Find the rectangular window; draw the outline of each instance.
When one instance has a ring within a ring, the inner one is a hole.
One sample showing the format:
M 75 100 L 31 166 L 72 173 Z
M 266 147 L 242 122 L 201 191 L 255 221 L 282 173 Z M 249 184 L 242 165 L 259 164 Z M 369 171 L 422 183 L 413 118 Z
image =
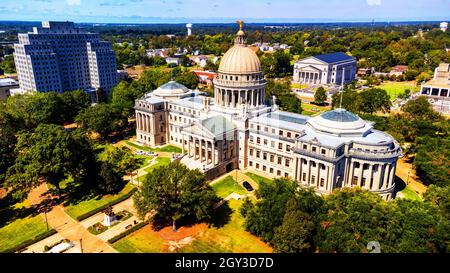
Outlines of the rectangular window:
M 306 181 L 306 173 L 302 173 L 302 181 Z

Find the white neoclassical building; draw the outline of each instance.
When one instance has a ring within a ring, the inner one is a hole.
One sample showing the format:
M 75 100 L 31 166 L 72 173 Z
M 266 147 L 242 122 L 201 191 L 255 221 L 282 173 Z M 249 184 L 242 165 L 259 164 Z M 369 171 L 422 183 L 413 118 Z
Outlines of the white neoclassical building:
M 296 61 L 294 65 L 293 80 L 294 82 L 313 85 L 316 84 L 320 85 L 323 84 L 335 84 L 350 83 L 354 80 L 357 69 L 357 63 L 356 58 L 349 56 L 342 52 L 331 53 L 318 55 L 309 57 Z
M 337 188 L 359 186 L 380 194 L 384 198 L 388 200 L 394 197 L 394 177 L 397 159 L 402 152 L 398 144 L 389 134 L 373 129 L 374 123 L 365 121 L 354 114 L 342 109 L 331 110 L 315 117 L 310 117 L 282 111 L 275 104 L 265 105 L 265 92 L 266 82 L 261 71 L 260 61 L 255 53 L 246 46 L 242 24 L 233 47 L 224 55 L 214 82 L 214 98 L 207 97 L 200 92 L 188 89 L 182 85 L 172 81 L 163 85 L 154 91 L 146 94 L 135 102 L 137 125 L 137 141 L 152 146 L 171 144 L 182 147 L 184 156 L 180 161 L 191 168 L 197 168 L 205 172 L 208 178 L 212 178 L 237 168 L 265 174 L 272 177 L 292 177 L 303 187 L 313 187 L 320 193 L 329 193 Z

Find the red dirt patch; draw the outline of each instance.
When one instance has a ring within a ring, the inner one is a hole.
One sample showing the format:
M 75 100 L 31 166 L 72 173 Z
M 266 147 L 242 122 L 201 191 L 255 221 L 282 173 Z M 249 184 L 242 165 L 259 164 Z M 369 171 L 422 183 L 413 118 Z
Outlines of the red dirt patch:
M 170 241 L 174 241 L 183 239 L 187 237 L 194 237 L 202 232 L 204 232 L 208 228 L 207 224 L 203 223 L 199 223 L 201 224 L 196 224 L 187 227 L 183 226 L 179 228 L 174 232 L 170 226 L 166 227 L 156 232 L 159 236 L 165 240 Z

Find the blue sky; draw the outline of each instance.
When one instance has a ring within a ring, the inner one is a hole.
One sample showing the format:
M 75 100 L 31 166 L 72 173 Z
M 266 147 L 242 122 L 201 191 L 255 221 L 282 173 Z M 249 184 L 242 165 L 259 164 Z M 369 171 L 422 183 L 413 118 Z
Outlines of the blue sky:
M 450 20 L 450 0 L 328 0 L 324 1 L 302 0 L 0 0 L 0 20 L 22 20 L 31 21 L 54 20 L 69 20 L 77 22 L 118 23 L 151 23 L 160 22 L 164 23 L 203 22 L 232 22 L 239 17 L 249 22 L 319 22 L 342 21 L 369 21 L 373 19 L 377 21 Z

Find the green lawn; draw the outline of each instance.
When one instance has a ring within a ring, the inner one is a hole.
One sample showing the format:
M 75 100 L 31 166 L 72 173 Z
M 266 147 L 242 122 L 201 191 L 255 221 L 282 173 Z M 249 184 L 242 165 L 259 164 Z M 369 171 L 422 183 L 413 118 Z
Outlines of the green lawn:
M 410 83 L 400 82 L 386 82 L 388 83 L 383 83 L 379 86 L 375 86 L 378 88 L 385 89 L 389 96 L 390 96 L 391 100 L 396 98 L 401 94 L 407 89 L 410 89 L 412 93 L 418 91 L 418 87 L 414 85 L 408 84 Z
M 301 114 L 311 116 L 317 115 L 320 113 L 331 109 L 331 107 L 329 106 L 318 106 L 310 103 L 304 102 L 306 103 L 302 103 L 301 106 L 303 110 Z M 314 111 L 311 109 L 315 108 L 318 109 Z
M 171 160 L 170 158 L 166 157 L 158 157 L 154 160 L 156 160 L 156 163 L 144 169 L 144 171 L 149 172 L 154 171 L 152 170 L 161 166 L 165 166 L 170 164 Z
M 202 235 L 197 237 L 192 243 L 182 248 L 180 252 L 185 253 L 215 253 L 219 252 L 244 253 L 267 253 L 271 252 L 270 247 L 263 243 L 260 239 L 246 231 L 244 227 L 244 218 L 239 214 L 239 209 L 243 201 L 241 200 L 236 200 L 232 199 L 227 202 L 232 211 L 229 221 L 221 227 L 212 227 L 207 229 Z M 220 213 L 220 207 L 217 212 Z
M 245 175 L 246 175 L 252 179 L 257 183 L 260 184 L 261 182 L 270 183 L 273 181 L 273 180 L 250 172 L 246 172 Z
M 231 200 L 227 202 L 231 211 L 227 210 L 227 206 L 223 206 L 217 209 L 216 213 L 216 217 L 222 217 L 229 214 L 229 220 L 221 226 L 213 227 L 207 227 L 207 225 L 197 226 L 197 232 L 190 236 L 195 239 L 190 243 L 184 246 L 178 251 L 183 252 L 197 253 L 216 252 L 232 252 L 237 253 L 241 252 L 254 253 L 263 253 L 272 252 L 271 248 L 264 243 L 258 238 L 245 231 L 243 224 L 244 220 L 239 213 L 239 208 L 243 201 L 241 200 Z M 114 243 L 112 246 L 120 252 L 131 253 L 144 253 L 167 252 L 167 240 L 162 237 L 160 232 L 152 230 L 151 227 L 148 225 L 141 229 L 122 239 Z
M 422 200 L 420 196 L 413 190 L 407 186 L 401 191 L 400 191 L 404 196 L 405 199 L 417 200 L 421 201 Z
M 167 157 L 158 157 L 154 160 L 158 161 L 156 163 L 144 169 L 144 171 L 146 171 L 148 173 L 152 172 L 155 168 L 162 166 L 170 165 L 171 159 Z M 145 175 L 142 175 L 136 179 L 140 182 L 141 182 L 145 179 Z
M 234 192 L 238 194 L 243 195 L 247 193 L 245 189 L 235 181 L 233 177 L 230 175 L 213 184 L 212 187 L 216 192 L 217 196 L 224 198 Z
M 309 85 L 296 83 L 291 83 L 291 88 L 302 89 L 307 87 Z
M 136 187 L 129 183 L 122 189 L 122 191 L 117 194 L 111 195 L 106 195 L 102 197 L 93 198 L 91 199 L 82 201 L 76 204 L 66 206 L 65 209 L 66 213 L 70 215 L 71 217 L 75 219 L 81 215 L 88 213 L 104 205 L 109 203 L 113 203 L 117 200 L 120 200 L 125 195 Z
M 24 243 L 37 237 L 42 236 L 47 232 L 46 223 L 43 217 L 39 215 L 34 216 L 30 216 L 20 219 L 18 219 L 0 229 L 0 252 L 4 252 L 9 249 L 17 247 Z
M 117 250 L 122 253 L 156 253 L 161 252 L 161 248 L 165 245 L 165 240 L 159 236 L 156 232 L 152 230 L 150 225 L 143 226 L 144 227 L 128 236 L 113 243 L 113 247 Z
M 156 148 L 152 148 L 144 146 L 139 145 L 129 141 L 125 141 L 126 145 L 133 147 L 137 149 L 145 151 L 164 152 L 181 153 L 182 151 L 182 149 L 174 146 L 172 145 L 167 145 L 162 147 Z

